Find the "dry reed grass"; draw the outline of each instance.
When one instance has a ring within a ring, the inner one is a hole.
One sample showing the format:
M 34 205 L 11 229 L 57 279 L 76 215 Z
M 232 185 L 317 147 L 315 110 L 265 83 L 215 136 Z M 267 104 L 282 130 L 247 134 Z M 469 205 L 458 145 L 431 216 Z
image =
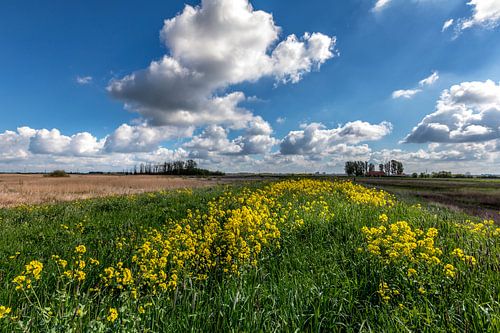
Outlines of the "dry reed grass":
M 170 189 L 189 188 L 214 185 L 225 181 L 218 178 L 208 179 L 204 178 L 162 176 L 147 176 L 101 175 L 71 175 L 71 177 L 44 177 L 40 174 L 0 174 L 0 207 L 7 207 L 28 204 L 48 203 L 106 196 L 114 194 L 131 194 Z

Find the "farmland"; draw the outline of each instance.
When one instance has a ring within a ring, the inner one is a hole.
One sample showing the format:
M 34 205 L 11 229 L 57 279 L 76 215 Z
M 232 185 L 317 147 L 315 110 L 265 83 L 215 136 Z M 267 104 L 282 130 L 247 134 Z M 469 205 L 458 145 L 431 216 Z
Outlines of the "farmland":
M 431 179 L 421 179 L 394 177 L 386 177 L 382 178 L 356 178 L 357 182 L 389 191 L 403 198 L 412 200 L 417 199 L 437 207 L 445 207 L 472 215 L 487 219 L 492 219 L 500 224 L 500 180 L 496 179 L 439 179 L 435 178 Z
M 498 331 L 500 327 L 499 279 L 500 263 L 500 229 L 493 224 L 445 209 L 427 210 L 425 206 L 404 202 L 383 191 L 370 189 L 350 182 L 303 179 L 272 182 L 268 181 L 96 198 L 48 205 L 24 206 L 0 210 L 0 331 L 141 331 L 382 331 Z

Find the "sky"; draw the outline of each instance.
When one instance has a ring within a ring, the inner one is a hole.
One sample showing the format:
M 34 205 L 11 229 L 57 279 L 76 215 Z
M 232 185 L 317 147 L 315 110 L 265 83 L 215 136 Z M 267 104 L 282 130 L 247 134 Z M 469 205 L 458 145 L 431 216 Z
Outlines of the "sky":
M 51 1 L 5 0 L 0 5 L 0 172 L 65 170 L 70 171 L 121 171 L 137 164 L 182 159 L 195 159 L 201 167 L 229 172 L 314 172 L 341 173 L 347 160 L 366 160 L 378 164 L 394 159 L 404 162 L 406 173 L 445 170 L 461 172 L 500 174 L 500 0 L 415 0 L 287 1 L 269 0 L 135 1 Z

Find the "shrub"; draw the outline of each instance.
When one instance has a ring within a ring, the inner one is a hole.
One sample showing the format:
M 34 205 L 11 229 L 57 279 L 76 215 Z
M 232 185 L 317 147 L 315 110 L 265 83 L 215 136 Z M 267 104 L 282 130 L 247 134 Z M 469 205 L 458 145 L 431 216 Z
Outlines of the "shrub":
M 67 177 L 71 176 L 64 171 L 66 170 L 55 170 L 43 176 L 46 177 Z

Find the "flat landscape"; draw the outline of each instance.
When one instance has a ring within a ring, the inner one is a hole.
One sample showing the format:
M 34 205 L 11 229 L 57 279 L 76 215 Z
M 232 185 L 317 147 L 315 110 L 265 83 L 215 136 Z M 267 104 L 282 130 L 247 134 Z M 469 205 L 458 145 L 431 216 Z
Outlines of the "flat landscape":
M 177 180 L 179 187 L 194 186 L 199 188 L 134 194 L 122 188 L 123 194 L 49 204 L 0 208 L 0 332 L 203 332 L 354 331 L 358 332 L 403 331 L 436 332 L 498 332 L 500 328 L 500 228 L 494 224 L 444 207 L 433 208 L 386 192 L 347 181 L 312 178 L 256 181 L 223 185 L 200 186 L 205 180 L 186 182 L 176 178 L 134 177 L 83 176 L 74 178 L 80 185 L 87 180 L 120 186 L 135 179 L 134 191 L 152 190 L 153 182 L 174 188 L 170 181 Z M 53 181 L 69 185 L 70 179 L 36 179 L 42 183 Z
M 0 333 L 51 333 L 312 332 L 379 332 L 500 333 L 500 0 L 407 1 L 397 0 L 330 1 L 177 0 L 123 1 L 24 1 L 0 1 L 0 257 Z
M 401 197 L 409 199 L 419 199 L 432 204 L 464 212 L 468 214 L 486 219 L 492 219 L 500 223 L 500 179 L 455 179 L 421 178 L 385 177 L 379 178 L 357 177 L 356 182 L 386 190 Z
M 216 178 L 202 178 L 190 177 L 129 175 L 131 176 L 115 175 L 71 175 L 67 177 L 45 177 L 41 174 L 0 174 L 0 207 L 6 207 L 24 204 L 31 204 L 50 203 L 114 195 L 135 194 L 139 193 L 172 189 L 191 188 L 214 185 L 229 181 Z

